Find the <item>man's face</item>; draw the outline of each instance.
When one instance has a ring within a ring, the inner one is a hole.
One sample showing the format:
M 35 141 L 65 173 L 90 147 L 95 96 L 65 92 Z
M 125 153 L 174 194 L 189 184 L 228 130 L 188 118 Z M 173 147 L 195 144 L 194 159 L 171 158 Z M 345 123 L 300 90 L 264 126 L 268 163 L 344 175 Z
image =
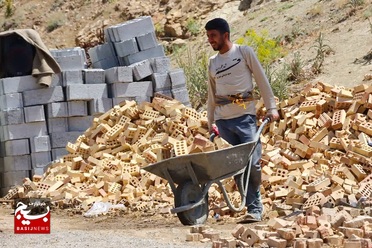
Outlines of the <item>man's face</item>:
M 217 30 L 207 30 L 207 33 L 208 41 L 213 49 L 214 51 L 218 51 L 222 49 L 225 44 L 225 36 L 227 33 L 222 34 Z

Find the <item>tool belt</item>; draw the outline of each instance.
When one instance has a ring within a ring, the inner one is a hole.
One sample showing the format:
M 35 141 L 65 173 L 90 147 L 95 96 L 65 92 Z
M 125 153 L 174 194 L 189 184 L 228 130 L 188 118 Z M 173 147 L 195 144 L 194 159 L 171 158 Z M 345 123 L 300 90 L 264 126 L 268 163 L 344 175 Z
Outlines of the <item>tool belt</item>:
M 240 93 L 233 95 L 228 95 L 224 96 L 218 95 L 215 96 L 215 102 L 217 106 L 224 105 L 232 103 L 239 104 L 241 104 L 248 101 L 253 101 L 258 99 L 258 96 L 254 95 L 251 91 L 248 92 Z

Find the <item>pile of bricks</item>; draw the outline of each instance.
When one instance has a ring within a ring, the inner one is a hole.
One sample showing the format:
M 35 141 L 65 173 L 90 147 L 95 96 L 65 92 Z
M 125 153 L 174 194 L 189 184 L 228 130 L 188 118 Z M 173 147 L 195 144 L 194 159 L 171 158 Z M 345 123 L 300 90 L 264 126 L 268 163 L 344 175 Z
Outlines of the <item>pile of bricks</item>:
M 134 100 L 138 103 L 145 101 L 150 102 L 155 94 L 159 93 L 180 100 L 185 106 L 190 106 L 184 71 L 180 68 L 172 69 L 170 65 L 170 59 L 163 54 L 147 53 L 145 57 L 134 54 L 129 55 L 144 59 L 129 65 L 118 65 L 108 68 L 91 68 L 87 68 L 87 58 L 84 49 L 77 47 L 67 49 L 51 50 L 50 52 L 62 69 L 62 73 L 54 74 L 50 88 L 39 85 L 33 76 L 25 76 L 0 79 L 0 142 L 0 196 L 5 195 L 9 190 L 13 186 L 22 184 L 23 178 L 43 174 L 47 165 L 53 161 L 69 153 L 65 149 L 67 142 L 74 140 L 91 125 L 93 118 L 105 113 L 114 106 L 125 100 Z M 91 56 L 99 59 L 106 54 L 103 48 L 107 44 L 111 47 L 115 45 L 112 41 L 92 48 L 90 52 Z M 144 23 L 150 28 L 146 32 L 153 29 L 150 17 L 144 17 L 138 20 L 120 24 L 124 26 L 138 25 L 136 23 Z M 146 37 L 131 38 L 139 44 L 152 44 L 156 41 L 150 37 L 148 42 Z M 115 34 L 120 34 L 126 30 L 120 28 L 108 27 L 107 35 L 115 30 Z
M 173 196 L 171 191 L 164 180 L 141 169 L 141 167 L 168 158 L 193 153 L 211 151 L 231 146 L 220 137 L 216 137 L 213 142 L 208 139 L 207 122 L 206 112 L 200 113 L 193 109 L 185 106 L 177 100 L 155 96 L 152 103 L 144 102 L 138 106 L 135 101 L 125 101 L 111 109 L 101 116 L 94 118 L 93 123 L 74 143 L 66 142 L 66 149 L 70 153 L 51 165 L 43 176 L 34 176 L 33 181 L 25 179 L 24 184 L 10 191 L 4 198 L 11 199 L 21 192 L 22 196 L 33 197 L 50 197 L 52 201 L 60 206 L 78 206 L 85 210 L 89 208 L 93 202 L 99 201 L 110 202 L 114 204 L 123 203 L 130 206 L 132 210 L 155 209 L 168 213 L 173 202 Z

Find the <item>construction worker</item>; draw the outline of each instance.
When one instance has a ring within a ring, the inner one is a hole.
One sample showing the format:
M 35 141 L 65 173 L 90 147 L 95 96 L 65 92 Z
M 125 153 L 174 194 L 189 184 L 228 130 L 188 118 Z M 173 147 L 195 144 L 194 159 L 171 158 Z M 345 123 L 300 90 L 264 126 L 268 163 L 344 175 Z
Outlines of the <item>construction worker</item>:
M 253 49 L 248 46 L 242 46 L 235 44 L 230 41 L 230 30 L 228 22 L 221 18 L 216 18 L 207 22 L 205 26 L 209 43 L 214 51 L 218 51 L 218 53 L 209 58 L 208 73 L 209 77 L 208 84 L 208 97 L 207 106 L 209 130 L 212 133 L 214 122 L 219 130 L 219 135 L 232 145 L 236 145 L 252 141 L 257 130 L 256 113 L 255 104 L 253 94 L 254 87 L 252 74 L 254 78 L 264 102 L 267 112 L 266 116 L 272 121 L 279 119 L 279 114 L 277 110 L 273 92 L 263 69 Z M 248 214 L 244 217 L 248 221 L 262 221 L 263 207 L 260 194 L 261 174 L 261 169 L 260 162 L 262 150 L 260 141 L 252 155 L 252 166 L 249 178 L 249 185 L 246 199 L 246 203 Z

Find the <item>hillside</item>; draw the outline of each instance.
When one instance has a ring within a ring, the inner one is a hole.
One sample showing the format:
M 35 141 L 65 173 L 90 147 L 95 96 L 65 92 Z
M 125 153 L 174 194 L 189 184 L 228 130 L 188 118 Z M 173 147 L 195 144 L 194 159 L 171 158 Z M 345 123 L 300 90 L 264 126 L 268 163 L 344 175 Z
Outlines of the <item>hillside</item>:
M 3 1 L 0 10 L 0 23 L 2 30 L 21 28 L 32 28 L 38 31 L 48 47 L 53 48 L 61 48 L 78 46 L 87 47 L 98 44 L 102 41 L 101 33 L 102 27 L 119 23 L 143 15 L 151 15 L 160 40 L 166 44 L 180 37 L 185 44 L 198 49 L 202 48 L 212 52 L 207 43 L 203 26 L 208 19 L 215 17 L 223 17 L 231 21 L 232 31 L 232 41 L 242 37 L 247 29 L 252 28 L 258 32 L 267 31 L 270 37 L 280 39 L 288 54 L 277 63 L 290 63 L 296 51 L 300 54 L 303 67 L 309 66 L 316 55 L 317 49 L 311 46 L 317 46 L 316 40 L 321 32 L 323 36 L 323 41 L 330 49 L 324 60 L 321 73 L 310 78 L 309 81 L 322 81 L 333 85 L 348 86 L 363 83 L 368 83 L 372 81 L 363 81 L 364 75 L 372 72 L 371 60 L 372 56 L 372 9 L 371 0 L 335 0 L 255 1 L 228 1 L 220 0 L 214 1 L 208 0 L 204 1 L 190 0 L 185 1 L 175 0 L 150 0 L 145 3 L 141 1 L 87 0 L 64 1 L 60 0 L 46 0 L 42 2 L 34 0 Z M 251 3 L 251 7 L 243 11 L 239 11 L 244 3 Z

